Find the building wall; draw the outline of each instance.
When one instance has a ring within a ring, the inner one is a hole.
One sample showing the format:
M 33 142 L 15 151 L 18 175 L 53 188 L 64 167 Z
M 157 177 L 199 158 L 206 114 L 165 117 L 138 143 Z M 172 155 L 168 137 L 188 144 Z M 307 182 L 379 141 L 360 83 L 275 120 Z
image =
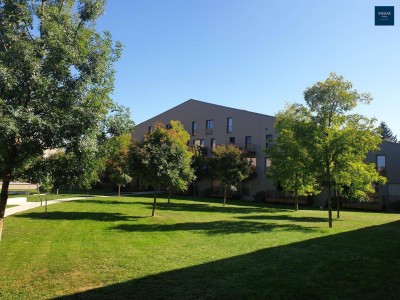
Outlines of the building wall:
M 231 137 L 235 137 L 235 144 L 243 147 L 245 143 L 245 136 L 252 136 L 252 142 L 255 146 L 256 169 L 257 177 L 244 181 L 239 187 L 249 191 L 248 195 L 244 195 L 242 199 L 252 199 L 252 195 L 261 190 L 276 190 L 271 180 L 265 178 L 265 155 L 263 150 L 266 146 L 266 135 L 277 136 L 273 127 L 275 117 L 256 113 L 217 105 L 191 99 L 171 109 L 136 126 L 136 128 L 133 138 L 140 139 L 148 132 L 150 126 L 157 122 L 161 122 L 165 124 L 172 120 L 179 120 L 191 136 L 190 144 L 192 145 L 194 140 L 199 139 L 203 139 L 205 148 L 210 148 L 211 144 L 211 139 L 215 139 L 217 145 L 224 144 L 229 144 Z M 386 175 L 388 180 L 388 184 L 380 188 L 379 192 L 381 196 L 400 200 L 400 144 L 388 142 L 383 142 L 379 151 L 372 152 L 367 155 L 367 161 L 377 163 L 376 157 L 384 154 L 386 163 Z M 327 194 L 323 192 L 315 198 L 314 205 L 322 206 L 326 203 Z M 198 184 L 198 190 L 201 191 L 212 186 L 211 179 L 206 179 Z M 206 120 L 213 120 L 214 126 L 212 134 L 206 134 Z M 233 128 L 232 133 L 227 133 L 227 118 L 233 118 Z M 197 129 L 196 136 L 192 135 L 192 122 L 197 121 Z
M 274 189 L 273 185 L 271 181 L 265 177 L 265 155 L 263 150 L 266 146 L 266 135 L 276 135 L 272 125 L 275 121 L 274 117 L 257 113 L 216 105 L 195 100 L 189 100 L 181 104 L 136 126 L 135 132 L 132 138 L 141 139 L 148 131 L 151 126 L 157 122 L 161 122 L 165 124 L 172 120 L 179 120 L 191 136 L 190 144 L 193 145 L 194 140 L 203 139 L 205 147 L 209 150 L 211 146 L 211 139 L 215 139 L 217 145 L 225 144 L 229 144 L 230 138 L 234 137 L 236 145 L 244 147 L 246 136 L 251 136 L 251 143 L 255 148 L 256 169 L 257 177 L 244 182 L 244 186 L 249 189 L 249 195 L 242 197 L 245 199 L 252 199 L 252 195 L 259 190 Z M 206 134 L 206 120 L 213 120 L 213 129 L 211 134 Z M 232 133 L 227 133 L 227 119 L 232 118 L 233 122 Z M 192 135 L 192 122 L 197 122 L 197 130 L 196 135 Z M 200 183 L 200 190 L 206 186 L 210 187 L 210 180 Z
M 379 194 L 383 199 L 384 203 L 389 210 L 391 206 L 396 206 L 396 207 L 400 205 L 400 144 L 396 143 L 388 142 L 383 142 L 380 146 L 380 150 L 371 152 L 367 156 L 367 161 L 375 163 L 379 168 L 378 161 L 378 157 L 384 157 L 385 165 L 384 175 L 385 175 L 387 179 L 387 183 L 385 186 L 379 187 Z

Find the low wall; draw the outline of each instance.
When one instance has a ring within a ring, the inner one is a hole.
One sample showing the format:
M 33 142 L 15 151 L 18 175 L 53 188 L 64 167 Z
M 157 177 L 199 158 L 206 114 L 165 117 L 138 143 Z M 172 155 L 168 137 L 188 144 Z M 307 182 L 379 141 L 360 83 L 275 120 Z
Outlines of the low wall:
M 19 183 L 11 182 L 9 186 L 9 190 L 36 190 L 37 186 L 36 184 L 28 183 Z M 2 185 L 2 182 L 0 182 L 0 189 Z

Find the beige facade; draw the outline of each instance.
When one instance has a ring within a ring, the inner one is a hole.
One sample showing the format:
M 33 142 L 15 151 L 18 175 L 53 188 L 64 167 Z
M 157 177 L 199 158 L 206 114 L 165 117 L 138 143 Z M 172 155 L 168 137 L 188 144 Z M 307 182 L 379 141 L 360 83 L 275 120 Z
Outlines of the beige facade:
M 266 165 L 266 157 L 263 151 L 267 145 L 267 139 L 276 137 L 273 125 L 275 121 L 275 117 L 247 111 L 208 103 L 191 99 L 136 126 L 134 138 L 141 139 L 151 128 L 157 122 L 167 123 L 172 120 L 179 120 L 191 136 L 190 145 L 198 144 L 204 147 L 206 153 L 211 153 L 210 149 L 214 143 L 216 145 L 233 143 L 244 151 L 253 161 L 256 167 L 256 175 L 246 180 L 238 188 L 242 199 L 253 199 L 253 195 L 259 191 L 268 191 L 272 192 L 276 189 L 271 180 L 265 177 Z M 400 144 L 388 142 L 383 142 L 379 151 L 369 153 L 366 161 L 376 163 L 378 170 L 384 168 L 384 173 L 388 180 L 388 184 L 379 188 L 379 195 L 388 206 L 395 201 L 400 201 Z M 199 191 L 214 187 L 215 183 L 210 179 L 205 179 L 199 185 Z M 314 205 L 323 206 L 327 197 L 322 193 L 314 199 Z
M 219 145 L 232 143 L 241 148 L 254 163 L 257 176 L 244 181 L 238 189 L 243 199 L 252 199 L 252 195 L 258 191 L 269 189 L 274 189 L 272 182 L 264 176 L 266 159 L 263 150 L 266 146 L 267 138 L 275 137 L 275 132 L 273 128 L 275 117 L 261 114 L 208 103 L 191 99 L 136 126 L 133 138 L 140 139 L 150 130 L 154 123 L 159 122 L 166 124 L 172 120 L 179 120 L 184 126 L 190 135 L 190 145 L 201 144 L 207 153 L 211 153 L 212 144 Z M 210 179 L 202 181 L 199 186 L 200 191 L 212 187 L 213 183 Z

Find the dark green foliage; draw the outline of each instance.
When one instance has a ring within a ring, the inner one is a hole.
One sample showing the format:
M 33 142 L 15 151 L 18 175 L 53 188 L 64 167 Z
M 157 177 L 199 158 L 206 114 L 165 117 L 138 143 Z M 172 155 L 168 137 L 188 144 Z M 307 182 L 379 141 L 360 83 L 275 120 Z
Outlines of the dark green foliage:
M 193 193 L 195 197 L 197 193 L 196 188 L 197 190 L 197 183 L 203 179 L 207 176 L 209 172 L 208 173 L 207 159 L 203 154 L 200 147 L 199 146 L 195 146 L 191 149 L 193 156 L 192 154 L 191 161 L 191 170 L 192 168 L 194 174 L 193 187 Z
M 291 192 L 295 195 L 295 209 L 298 210 L 298 196 L 304 196 L 314 194 L 319 192 L 316 178 L 316 174 L 313 169 L 313 147 L 312 143 L 316 128 L 312 122 L 312 117 L 308 110 L 300 105 L 293 104 L 288 106 L 285 110 L 277 114 L 274 127 L 278 135 L 273 145 L 265 149 L 265 153 L 272 163 L 267 170 L 267 176 L 273 179 L 274 183 L 283 187 L 286 191 Z
M 0 0 L 0 120 L 0 178 L 3 182 L 0 206 L 0 220 L 2 218 L 7 200 L 7 193 L 9 182 L 14 179 L 23 176 L 30 159 L 42 155 L 45 149 L 67 148 L 72 149 L 83 142 L 95 140 L 105 116 L 113 104 L 109 96 L 113 89 L 114 73 L 113 63 L 119 58 L 121 47 L 119 43 L 114 44 L 108 32 L 98 33 L 95 29 L 95 21 L 104 11 L 104 0 L 84 0 L 80 1 L 68 0 L 39 1 L 29 0 L 12 1 L 8 0 Z
M 308 108 L 301 105 L 291 105 L 284 111 L 278 114 L 275 126 L 278 133 L 276 144 L 267 150 L 267 155 L 271 156 L 272 166 L 269 174 L 287 190 L 292 191 L 297 195 L 313 193 L 324 188 L 327 192 L 329 227 L 332 227 L 332 196 L 334 189 L 339 192 L 345 187 L 350 187 L 353 194 L 365 195 L 371 192 L 373 183 L 384 183 L 386 179 L 378 174 L 373 164 L 364 163 L 367 153 L 379 149 L 378 146 L 381 140 L 374 126 L 374 121 L 357 114 L 348 114 L 359 103 L 368 103 L 372 100 L 369 94 L 359 94 L 352 86 L 351 82 L 347 81 L 341 76 L 331 73 L 324 82 L 318 82 L 304 91 L 304 98 Z
M 258 202 L 265 202 L 266 198 L 266 194 L 267 195 L 265 191 L 259 191 L 253 195 L 254 200 Z
M 233 145 L 221 145 L 213 148 L 213 158 L 209 161 L 209 165 L 210 173 L 213 178 L 218 179 L 220 183 L 224 188 L 224 206 L 226 202 L 226 194 L 227 190 L 236 191 L 236 185 L 249 176 L 251 169 L 251 162 L 245 158 L 238 148 Z
M 193 173 L 190 167 L 190 155 L 186 145 L 181 138 L 180 134 L 172 129 L 168 130 L 161 124 L 156 124 L 152 132 L 145 135 L 142 141 L 134 141 L 131 146 L 128 157 L 128 166 L 130 170 L 130 176 L 139 178 L 140 183 L 145 186 L 152 186 L 155 190 L 152 216 L 154 216 L 158 189 L 162 185 L 168 188 L 174 187 L 181 190 L 186 189 L 187 185 L 193 178 Z
M 380 133 L 383 141 L 387 141 L 397 143 L 397 135 L 394 135 L 392 131 L 385 122 L 381 122 L 380 125 Z

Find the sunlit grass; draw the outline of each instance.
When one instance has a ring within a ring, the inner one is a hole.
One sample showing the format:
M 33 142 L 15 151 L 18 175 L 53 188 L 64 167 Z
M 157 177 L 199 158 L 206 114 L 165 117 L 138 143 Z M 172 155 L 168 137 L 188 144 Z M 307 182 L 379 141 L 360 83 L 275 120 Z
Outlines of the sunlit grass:
M 196 201 L 181 199 L 172 199 L 172 203 L 168 205 L 165 199 L 159 199 L 156 217 L 150 218 L 152 198 L 148 197 L 111 197 L 107 198 L 92 198 L 49 206 L 47 215 L 42 207 L 7 218 L 4 227 L 3 239 L 0 244 L 1 299 L 40 299 L 74 294 L 83 298 L 107 299 L 124 298 L 134 294 L 137 299 L 154 298 L 169 298 L 173 299 L 192 298 L 348 298 L 356 292 L 355 298 L 370 298 L 385 295 L 388 299 L 400 291 L 398 272 L 400 268 L 400 215 L 392 214 L 360 212 L 343 212 L 341 220 L 334 220 L 334 229 L 327 228 L 327 211 L 306 209 L 295 212 L 290 208 L 231 200 L 226 207 L 222 207 L 220 200 L 202 199 Z M 376 276 L 385 267 L 385 277 Z M 372 279 L 374 291 L 370 291 Z

